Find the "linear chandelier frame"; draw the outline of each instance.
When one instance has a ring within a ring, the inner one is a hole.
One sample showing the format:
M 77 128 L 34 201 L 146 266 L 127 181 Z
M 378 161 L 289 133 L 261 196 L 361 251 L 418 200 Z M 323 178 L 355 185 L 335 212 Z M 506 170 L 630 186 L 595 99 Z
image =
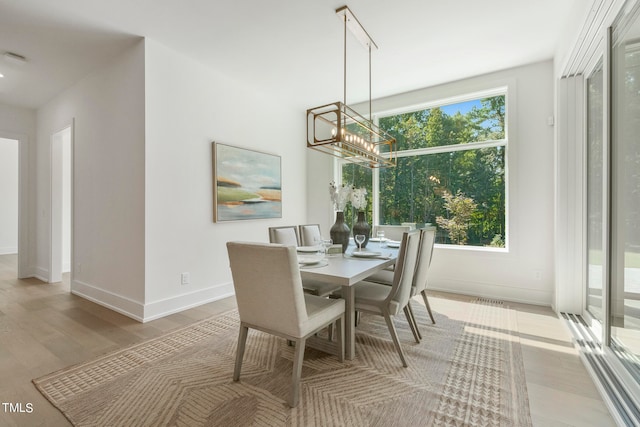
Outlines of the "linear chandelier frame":
M 344 30 L 344 73 L 343 102 L 336 102 L 307 110 L 307 147 L 366 167 L 375 168 L 394 167 L 397 163 L 397 144 L 396 139 L 373 123 L 372 116 L 371 53 L 373 49 L 378 49 L 377 45 L 347 6 L 343 6 L 335 10 L 337 15 L 343 22 Z M 351 31 L 354 35 L 368 50 L 369 62 L 369 120 L 363 117 L 346 104 L 347 88 L 347 28 Z

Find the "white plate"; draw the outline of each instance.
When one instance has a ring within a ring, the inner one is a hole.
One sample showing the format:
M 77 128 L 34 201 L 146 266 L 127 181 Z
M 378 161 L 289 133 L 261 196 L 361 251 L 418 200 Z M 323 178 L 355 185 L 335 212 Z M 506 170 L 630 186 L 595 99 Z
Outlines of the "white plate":
M 388 241 L 387 244 L 388 247 L 393 248 L 399 248 L 400 246 L 400 242 L 396 241 Z
M 372 257 L 377 257 L 382 255 L 381 252 L 376 252 L 362 251 L 354 250 L 351 254 L 352 256 L 357 257 L 369 258 Z
M 298 261 L 300 265 L 311 265 L 319 263 L 324 260 L 323 259 L 322 257 L 302 256 L 298 256 Z
M 310 269 L 311 268 L 320 268 L 328 265 L 328 261 L 326 260 L 320 260 L 319 262 L 312 264 L 300 265 L 300 268 Z
M 318 246 L 298 246 L 297 248 L 297 252 L 311 253 L 318 252 L 319 248 Z
M 386 240 L 383 238 L 373 237 L 368 240 L 371 242 L 380 242 L 382 240 Z

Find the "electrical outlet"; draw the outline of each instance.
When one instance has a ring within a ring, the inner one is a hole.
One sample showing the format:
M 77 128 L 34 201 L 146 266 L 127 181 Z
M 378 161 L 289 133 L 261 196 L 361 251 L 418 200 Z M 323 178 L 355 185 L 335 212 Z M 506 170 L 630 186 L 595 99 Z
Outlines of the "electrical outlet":
M 542 280 L 542 271 L 540 270 L 534 270 L 533 272 L 533 276 L 535 280 L 540 281 Z
M 181 285 L 188 285 L 190 282 L 190 274 L 187 272 L 183 272 L 185 273 L 181 273 Z

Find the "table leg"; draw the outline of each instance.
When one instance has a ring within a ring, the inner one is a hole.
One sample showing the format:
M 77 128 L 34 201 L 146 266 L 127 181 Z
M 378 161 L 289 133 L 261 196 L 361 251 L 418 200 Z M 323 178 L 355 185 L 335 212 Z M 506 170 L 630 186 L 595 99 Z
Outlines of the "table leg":
M 351 360 L 355 358 L 355 290 L 353 286 L 342 286 L 342 296 L 345 301 L 345 355 L 346 359 Z

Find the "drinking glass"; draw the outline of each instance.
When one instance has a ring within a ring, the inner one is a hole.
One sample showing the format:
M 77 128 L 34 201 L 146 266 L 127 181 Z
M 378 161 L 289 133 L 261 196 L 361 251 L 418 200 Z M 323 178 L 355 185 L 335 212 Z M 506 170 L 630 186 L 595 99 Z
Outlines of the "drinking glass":
M 318 236 L 314 236 L 313 239 L 313 246 L 316 247 L 316 251 L 317 255 L 322 256 L 324 259 L 325 247 L 322 238 Z
M 322 242 L 324 249 L 325 258 L 328 257 L 329 249 L 333 244 L 333 243 L 332 239 L 323 239 Z
M 366 237 L 362 234 L 359 234 L 355 236 L 355 240 L 358 245 L 359 250 L 362 250 L 361 246 L 364 242 Z
M 378 230 L 377 232 L 377 236 L 379 243 L 380 247 L 386 247 L 385 232 L 382 230 Z

